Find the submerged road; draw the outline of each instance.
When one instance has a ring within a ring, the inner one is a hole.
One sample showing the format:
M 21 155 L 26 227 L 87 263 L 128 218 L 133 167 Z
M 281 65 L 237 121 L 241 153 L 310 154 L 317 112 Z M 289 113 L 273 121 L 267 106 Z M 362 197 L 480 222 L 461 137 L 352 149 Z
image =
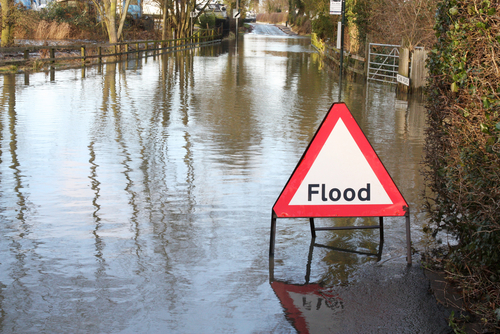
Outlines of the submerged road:
M 404 219 L 388 217 L 384 222 L 384 240 L 374 230 L 324 231 L 312 242 L 307 219 L 278 219 L 275 258 L 269 261 L 270 209 L 330 106 L 340 94 L 337 73 L 325 69 L 307 38 L 290 37 L 273 25 L 255 24 L 253 34 L 207 47 L 91 67 L 57 71 L 54 81 L 44 73 L 0 75 L 0 333 L 405 333 L 448 333 L 447 314 L 436 302 L 416 255 L 413 266 L 407 267 Z M 419 101 L 398 102 L 391 86 L 344 80 L 343 98 L 413 210 L 419 207 L 423 180 L 419 172 L 426 110 Z M 411 211 L 413 247 L 417 252 L 425 248 L 422 227 L 426 217 L 416 209 Z M 322 220 L 322 227 L 374 223 L 368 218 Z
M 254 27 L 253 28 L 252 34 L 268 36 L 287 36 L 287 34 L 274 25 L 270 24 L 256 23 L 254 24 L 250 24 Z

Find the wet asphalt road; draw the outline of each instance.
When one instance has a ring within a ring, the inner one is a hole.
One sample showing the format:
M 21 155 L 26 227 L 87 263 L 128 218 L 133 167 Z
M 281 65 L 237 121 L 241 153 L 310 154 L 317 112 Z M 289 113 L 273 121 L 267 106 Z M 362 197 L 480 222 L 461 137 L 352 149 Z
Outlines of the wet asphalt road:
M 443 307 L 438 304 L 430 288 L 430 282 L 425 276 L 422 269 L 418 263 L 411 266 L 406 265 L 403 258 L 397 260 L 367 267 L 362 271 L 358 282 L 338 291 L 339 296 L 346 305 L 344 311 L 335 317 L 339 325 L 337 333 L 453 333 L 446 321 L 447 313 Z

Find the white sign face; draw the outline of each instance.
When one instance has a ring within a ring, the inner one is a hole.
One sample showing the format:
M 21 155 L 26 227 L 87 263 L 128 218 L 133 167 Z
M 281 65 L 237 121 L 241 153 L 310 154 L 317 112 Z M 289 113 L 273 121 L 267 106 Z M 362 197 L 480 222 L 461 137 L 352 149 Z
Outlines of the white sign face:
M 240 16 L 240 11 L 239 11 L 235 9 L 233 9 L 233 18 L 239 18 Z
M 411 85 L 410 84 L 410 79 L 406 77 L 399 74 L 397 74 L 397 82 L 401 83 L 407 86 Z
M 337 49 L 341 49 L 342 47 L 341 43 L 342 39 L 342 22 L 339 21 L 338 23 L 337 34 L 337 44 L 336 42 Z
M 342 8 L 342 4 L 341 0 L 330 0 L 330 15 L 341 15 Z
M 341 118 L 339 118 L 325 143 L 288 205 L 364 205 L 393 204 L 389 196 Z

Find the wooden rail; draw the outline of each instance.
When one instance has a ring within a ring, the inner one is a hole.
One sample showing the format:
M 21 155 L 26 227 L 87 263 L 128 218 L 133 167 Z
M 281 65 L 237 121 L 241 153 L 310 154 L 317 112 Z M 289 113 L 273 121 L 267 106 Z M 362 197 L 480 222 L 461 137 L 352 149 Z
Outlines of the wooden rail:
M 222 33 L 221 29 L 199 30 L 191 36 L 183 39 L 155 40 L 122 42 L 113 44 L 109 43 L 95 44 L 90 43 L 71 45 L 51 45 L 14 47 L 0 48 L 0 54 L 5 55 L 15 53 L 23 58 L 0 59 L 0 66 L 5 65 L 23 65 L 35 61 L 40 61 L 44 63 L 54 63 L 57 61 L 81 61 L 82 66 L 92 62 L 102 63 L 103 59 L 107 58 L 115 60 L 120 59 L 125 56 L 127 58 L 133 54 L 138 54 L 142 52 L 150 53 L 154 56 L 164 53 L 178 51 L 219 42 L 222 38 Z M 78 55 L 70 56 L 66 55 L 60 56 L 56 56 L 56 51 L 68 53 L 77 51 Z M 39 52 L 46 49 L 45 53 L 48 57 L 42 57 Z M 30 55 L 30 52 L 37 52 L 36 56 Z
M 340 50 L 323 42 L 317 38 L 316 34 L 313 33 L 311 39 L 311 45 L 325 58 L 338 65 L 340 64 Z M 366 72 L 365 68 L 366 60 L 364 57 L 353 55 L 348 52 L 344 52 L 344 56 L 343 65 L 344 69 L 353 73 L 359 74 L 365 76 Z

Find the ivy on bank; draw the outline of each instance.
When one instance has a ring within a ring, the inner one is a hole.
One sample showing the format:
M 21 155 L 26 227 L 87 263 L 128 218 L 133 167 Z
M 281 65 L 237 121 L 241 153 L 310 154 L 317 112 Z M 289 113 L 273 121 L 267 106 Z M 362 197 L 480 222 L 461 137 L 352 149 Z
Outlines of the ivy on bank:
M 426 179 L 432 193 L 428 198 L 427 209 L 432 219 L 434 234 L 441 230 L 446 230 L 458 236 L 459 244 L 452 252 L 451 260 L 457 271 L 476 274 L 482 277 L 493 287 L 499 287 L 500 278 L 500 5 L 497 1 L 481 0 L 443 0 L 438 5 L 435 27 L 437 42 L 428 59 L 429 78 L 427 107 L 429 112 L 425 151 Z M 489 302 L 481 313 L 494 324 L 496 319 L 496 312 L 500 310 L 500 294 L 487 288 L 473 298 L 488 298 Z

